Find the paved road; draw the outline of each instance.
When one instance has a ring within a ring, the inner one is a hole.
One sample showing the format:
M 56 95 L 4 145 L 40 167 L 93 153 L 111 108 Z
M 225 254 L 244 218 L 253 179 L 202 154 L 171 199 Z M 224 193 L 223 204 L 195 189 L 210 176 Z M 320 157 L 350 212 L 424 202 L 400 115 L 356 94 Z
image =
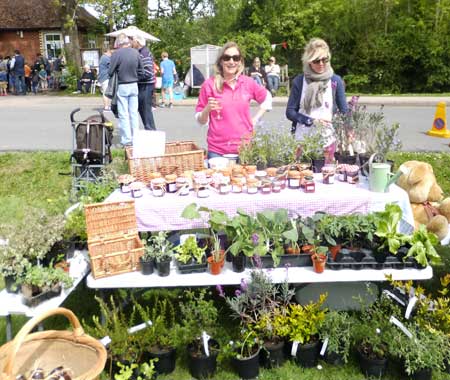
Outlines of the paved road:
M 34 96 L 16 97 L 12 96 L 0 98 L 0 151 L 21 150 L 71 150 L 72 138 L 69 117 L 70 111 L 77 107 L 81 107 L 83 111 L 79 114 L 81 119 L 93 113 L 92 109 L 100 107 L 101 101 L 99 97 L 78 97 L 41 96 Z M 409 98 L 401 97 L 395 98 L 375 97 L 373 98 L 361 98 L 361 102 L 367 104 L 369 109 L 374 110 L 381 104 L 385 104 L 385 114 L 389 123 L 400 122 L 400 137 L 403 143 L 403 150 L 414 151 L 450 151 L 448 146 L 450 139 L 444 139 L 427 136 L 425 132 L 431 128 L 437 101 L 443 100 L 450 104 L 450 98 L 437 98 L 421 97 Z M 186 100 L 171 109 L 156 109 L 155 118 L 157 128 L 167 132 L 167 141 L 188 140 L 195 140 L 199 146 L 205 147 L 205 130 L 197 126 L 193 118 L 195 100 Z M 284 115 L 286 98 L 275 98 L 274 110 L 264 116 L 264 120 L 270 123 L 281 124 L 289 124 Z M 116 125 L 116 119 L 110 114 L 112 120 Z

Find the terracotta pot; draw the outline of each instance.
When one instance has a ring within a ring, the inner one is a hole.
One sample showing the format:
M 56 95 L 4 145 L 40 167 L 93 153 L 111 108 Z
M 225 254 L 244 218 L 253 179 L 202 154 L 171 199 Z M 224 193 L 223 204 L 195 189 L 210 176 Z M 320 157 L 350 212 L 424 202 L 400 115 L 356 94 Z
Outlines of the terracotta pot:
M 301 248 L 302 252 L 307 253 L 312 253 L 313 249 L 314 251 L 314 246 L 312 245 L 303 245 Z
M 314 271 L 317 273 L 321 273 L 324 271 L 326 262 L 326 256 L 321 256 L 313 255 L 312 258 Z
M 342 247 L 339 243 L 338 245 L 331 246 L 328 248 L 330 253 L 333 260 L 334 262 L 336 258 L 337 253 L 338 254 Z
M 209 256 L 207 260 L 209 264 L 210 272 L 212 275 L 216 275 L 220 274 L 224 263 L 224 259 L 222 255 L 222 260 L 218 262 L 213 261 L 213 256 Z
M 289 245 L 285 247 L 285 253 L 287 254 L 291 254 L 296 255 L 300 254 L 300 247 L 295 248 Z

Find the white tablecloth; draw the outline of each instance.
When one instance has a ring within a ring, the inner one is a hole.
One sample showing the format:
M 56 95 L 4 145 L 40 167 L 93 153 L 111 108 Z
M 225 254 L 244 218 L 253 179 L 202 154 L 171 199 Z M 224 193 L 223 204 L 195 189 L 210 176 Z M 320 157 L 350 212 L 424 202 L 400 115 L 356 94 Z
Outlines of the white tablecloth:
M 302 190 L 285 189 L 279 193 L 274 193 L 267 195 L 259 193 L 251 195 L 246 193 L 222 195 L 212 192 L 208 198 L 198 198 L 192 190 L 188 196 L 182 196 L 167 194 L 162 197 L 153 197 L 149 189 L 143 189 L 143 196 L 135 199 L 135 203 L 138 231 L 180 230 L 207 227 L 205 221 L 199 220 L 188 220 L 181 217 L 181 213 L 188 204 L 195 203 L 213 209 L 223 210 L 230 216 L 234 216 L 238 207 L 249 213 L 254 213 L 268 209 L 286 208 L 291 216 L 311 216 L 317 211 L 322 211 L 336 215 L 355 213 L 366 213 L 384 210 L 385 204 L 394 202 L 399 204 L 403 212 L 403 218 L 400 230 L 406 234 L 412 231 L 414 224 L 413 216 L 407 193 L 396 185 L 391 185 L 389 193 L 377 193 L 369 191 L 366 180 L 355 185 L 337 181 L 331 185 L 325 185 L 317 176 L 315 193 L 306 193 Z M 122 193 L 117 189 L 107 198 L 105 202 L 113 202 L 132 199 L 130 193 Z

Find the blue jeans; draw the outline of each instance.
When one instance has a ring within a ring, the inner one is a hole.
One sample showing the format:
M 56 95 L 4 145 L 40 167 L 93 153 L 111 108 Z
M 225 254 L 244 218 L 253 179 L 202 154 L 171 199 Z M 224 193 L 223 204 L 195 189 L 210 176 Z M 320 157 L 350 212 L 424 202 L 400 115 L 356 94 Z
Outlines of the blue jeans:
M 271 92 L 272 90 L 276 92 L 278 90 L 279 86 L 279 82 L 280 80 L 278 76 L 272 75 L 268 75 L 267 77 L 268 87 Z
M 253 78 L 259 85 L 263 85 L 262 80 L 260 76 L 254 76 Z
M 117 102 L 119 118 L 119 123 L 118 123 L 121 142 L 122 145 L 132 144 L 132 138 L 135 131 L 139 129 L 138 99 L 138 88 L 137 83 L 130 83 L 126 84 L 119 84 L 117 94 Z
M 18 94 L 26 94 L 26 91 L 25 78 L 24 74 L 16 74 L 15 77 L 15 93 Z

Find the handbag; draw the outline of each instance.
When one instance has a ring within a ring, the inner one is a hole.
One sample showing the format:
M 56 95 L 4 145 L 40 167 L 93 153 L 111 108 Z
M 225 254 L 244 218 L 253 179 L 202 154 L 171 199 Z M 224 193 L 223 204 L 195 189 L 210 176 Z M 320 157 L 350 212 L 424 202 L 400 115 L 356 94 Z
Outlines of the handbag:
M 107 88 L 104 94 L 107 97 L 111 99 L 113 98 L 116 93 L 118 85 L 118 73 L 116 72 L 114 72 L 110 79 L 109 79 Z

